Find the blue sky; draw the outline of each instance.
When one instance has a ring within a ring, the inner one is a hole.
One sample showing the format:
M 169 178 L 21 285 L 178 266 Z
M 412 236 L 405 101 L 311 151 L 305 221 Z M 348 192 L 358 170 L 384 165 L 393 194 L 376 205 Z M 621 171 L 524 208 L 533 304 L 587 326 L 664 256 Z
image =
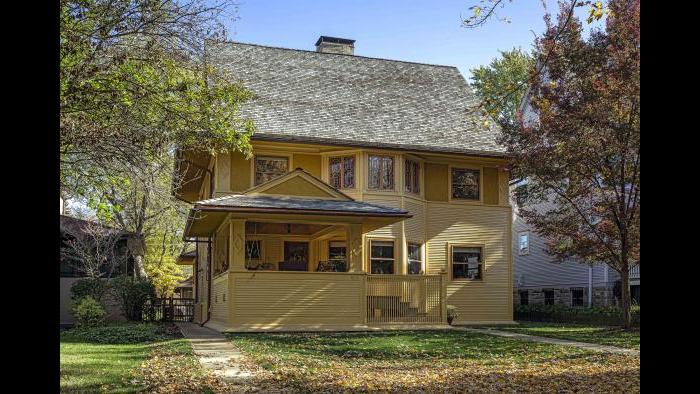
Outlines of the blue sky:
M 525 50 L 530 50 L 534 41 L 534 33 L 540 34 L 544 29 L 544 9 L 540 0 L 514 0 L 499 11 L 499 16 L 508 18 L 513 22 L 507 23 L 493 19 L 483 27 L 468 29 L 461 27 L 461 16 L 470 16 L 469 6 L 476 4 L 477 0 L 402 0 L 358 0 L 354 1 L 286 0 L 241 0 L 238 10 L 238 20 L 228 25 L 230 39 L 241 42 L 308 50 L 314 50 L 314 43 L 320 35 L 355 39 L 355 55 L 456 66 L 468 81 L 471 75 L 470 69 L 488 63 L 503 50 L 519 47 Z M 548 7 L 551 12 L 556 13 L 556 2 L 547 0 Z M 576 15 L 585 15 L 585 9 L 579 9 Z

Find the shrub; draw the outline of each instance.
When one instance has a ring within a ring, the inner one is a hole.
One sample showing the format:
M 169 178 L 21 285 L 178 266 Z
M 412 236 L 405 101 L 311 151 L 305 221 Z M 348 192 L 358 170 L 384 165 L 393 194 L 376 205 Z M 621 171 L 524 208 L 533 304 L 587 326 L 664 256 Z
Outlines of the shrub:
M 453 320 L 457 317 L 458 317 L 457 309 L 455 306 L 451 305 L 447 305 L 447 318 L 448 324 L 450 324 L 451 325 Z
M 76 325 L 79 326 L 95 327 L 103 324 L 106 313 L 105 310 L 100 303 L 90 296 L 86 296 L 74 303 L 73 313 L 76 320 Z
M 123 344 L 146 343 L 162 340 L 170 339 L 181 336 L 177 330 L 172 330 L 170 326 L 150 323 L 121 323 L 97 327 L 78 327 L 65 331 L 62 335 L 62 339 L 82 342 L 108 344 Z
M 549 322 L 592 323 L 590 324 L 618 325 L 622 323 L 622 309 L 614 306 L 608 307 L 597 307 L 579 308 L 569 307 L 562 305 L 552 305 L 533 304 L 529 305 L 515 305 L 514 312 L 516 320 L 544 321 Z M 639 325 L 640 308 L 637 306 L 631 309 L 633 325 Z
M 103 280 L 95 278 L 86 278 L 77 280 L 70 288 L 71 298 L 74 302 L 80 300 L 88 296 L 99 302 L 101 302 L 108 288 L 107 282 Z
M 137 321 L 142 320 L 143 308 L 148 299 L 155 298 L 155 289 L 152 283 L 147 280 L 137 280 L 126 276 L 122 276 L 112 280 L 111 288 L 120 305 L 125 316 L 128 320 Z

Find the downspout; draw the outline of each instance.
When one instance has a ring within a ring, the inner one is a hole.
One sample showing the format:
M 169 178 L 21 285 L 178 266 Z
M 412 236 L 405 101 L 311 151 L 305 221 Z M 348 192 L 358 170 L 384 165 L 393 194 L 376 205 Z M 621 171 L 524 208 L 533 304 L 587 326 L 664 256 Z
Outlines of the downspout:
M 588 275 L 588 307 L 590 308 L 592 305 L 592 266 L 589 266 Z
M 207 260 L 207 319 L 199 325 L 203 327 L 210 319 L 211 315 L 211 278 L 212 280 L 211 271 L 212 273 L 211 266 L 211 253 L 212 255 L 211 246 L 211 237 L 208 238 L 207 255 L 208 259 Z

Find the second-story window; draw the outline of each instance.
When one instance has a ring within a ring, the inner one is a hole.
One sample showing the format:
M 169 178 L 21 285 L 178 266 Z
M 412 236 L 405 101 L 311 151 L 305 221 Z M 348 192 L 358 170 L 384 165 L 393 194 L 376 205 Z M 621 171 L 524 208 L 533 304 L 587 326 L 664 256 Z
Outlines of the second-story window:
M 525 231 L 523 232 L 519 232 L 518 235 L 518 247 L 519 255 L 525 255 L 529 254 L 529 232 Z
M 391 156 L 369 155 L 368 162 L 368 189 L 375 190 L 394 190 L 394 158 Z
M 355 156 L 343 156 L 341 157 L 329 157 L 329 181 L 330 185 L 336 188 L 355 188 Z
M 417 194 L 420 194 L 420 164 L 417 162 L 409 160 L 405 160 L 405 166 L 404 171 L 405 175 L 404 180 L 404 186 L 405 192 Z
M 255 158 L 255 186 L 266 182 L 285 174 L 288 172 L 288 157 L 278 157 L 260 156 Z
M 478 169 L 452 168 L 452 199 L 471 200 L 480 200 L 480 172 Z

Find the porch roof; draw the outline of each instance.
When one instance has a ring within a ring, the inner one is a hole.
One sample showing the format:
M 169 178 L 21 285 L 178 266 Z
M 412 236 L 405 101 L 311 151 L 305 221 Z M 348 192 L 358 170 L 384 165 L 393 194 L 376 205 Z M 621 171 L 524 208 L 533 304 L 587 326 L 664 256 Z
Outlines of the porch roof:
M 241 194 L 200 201 L 195 204 L 195 209 L 206 211 L 251 212 L 309 213 L 330 214 L 340 214 L 356 216 L 389 216 L 407 218 L 413 216 L 408 212 L 398 208 L 387 207 L 360 201 L 293 197 L 264 195 L 247 195 Z

